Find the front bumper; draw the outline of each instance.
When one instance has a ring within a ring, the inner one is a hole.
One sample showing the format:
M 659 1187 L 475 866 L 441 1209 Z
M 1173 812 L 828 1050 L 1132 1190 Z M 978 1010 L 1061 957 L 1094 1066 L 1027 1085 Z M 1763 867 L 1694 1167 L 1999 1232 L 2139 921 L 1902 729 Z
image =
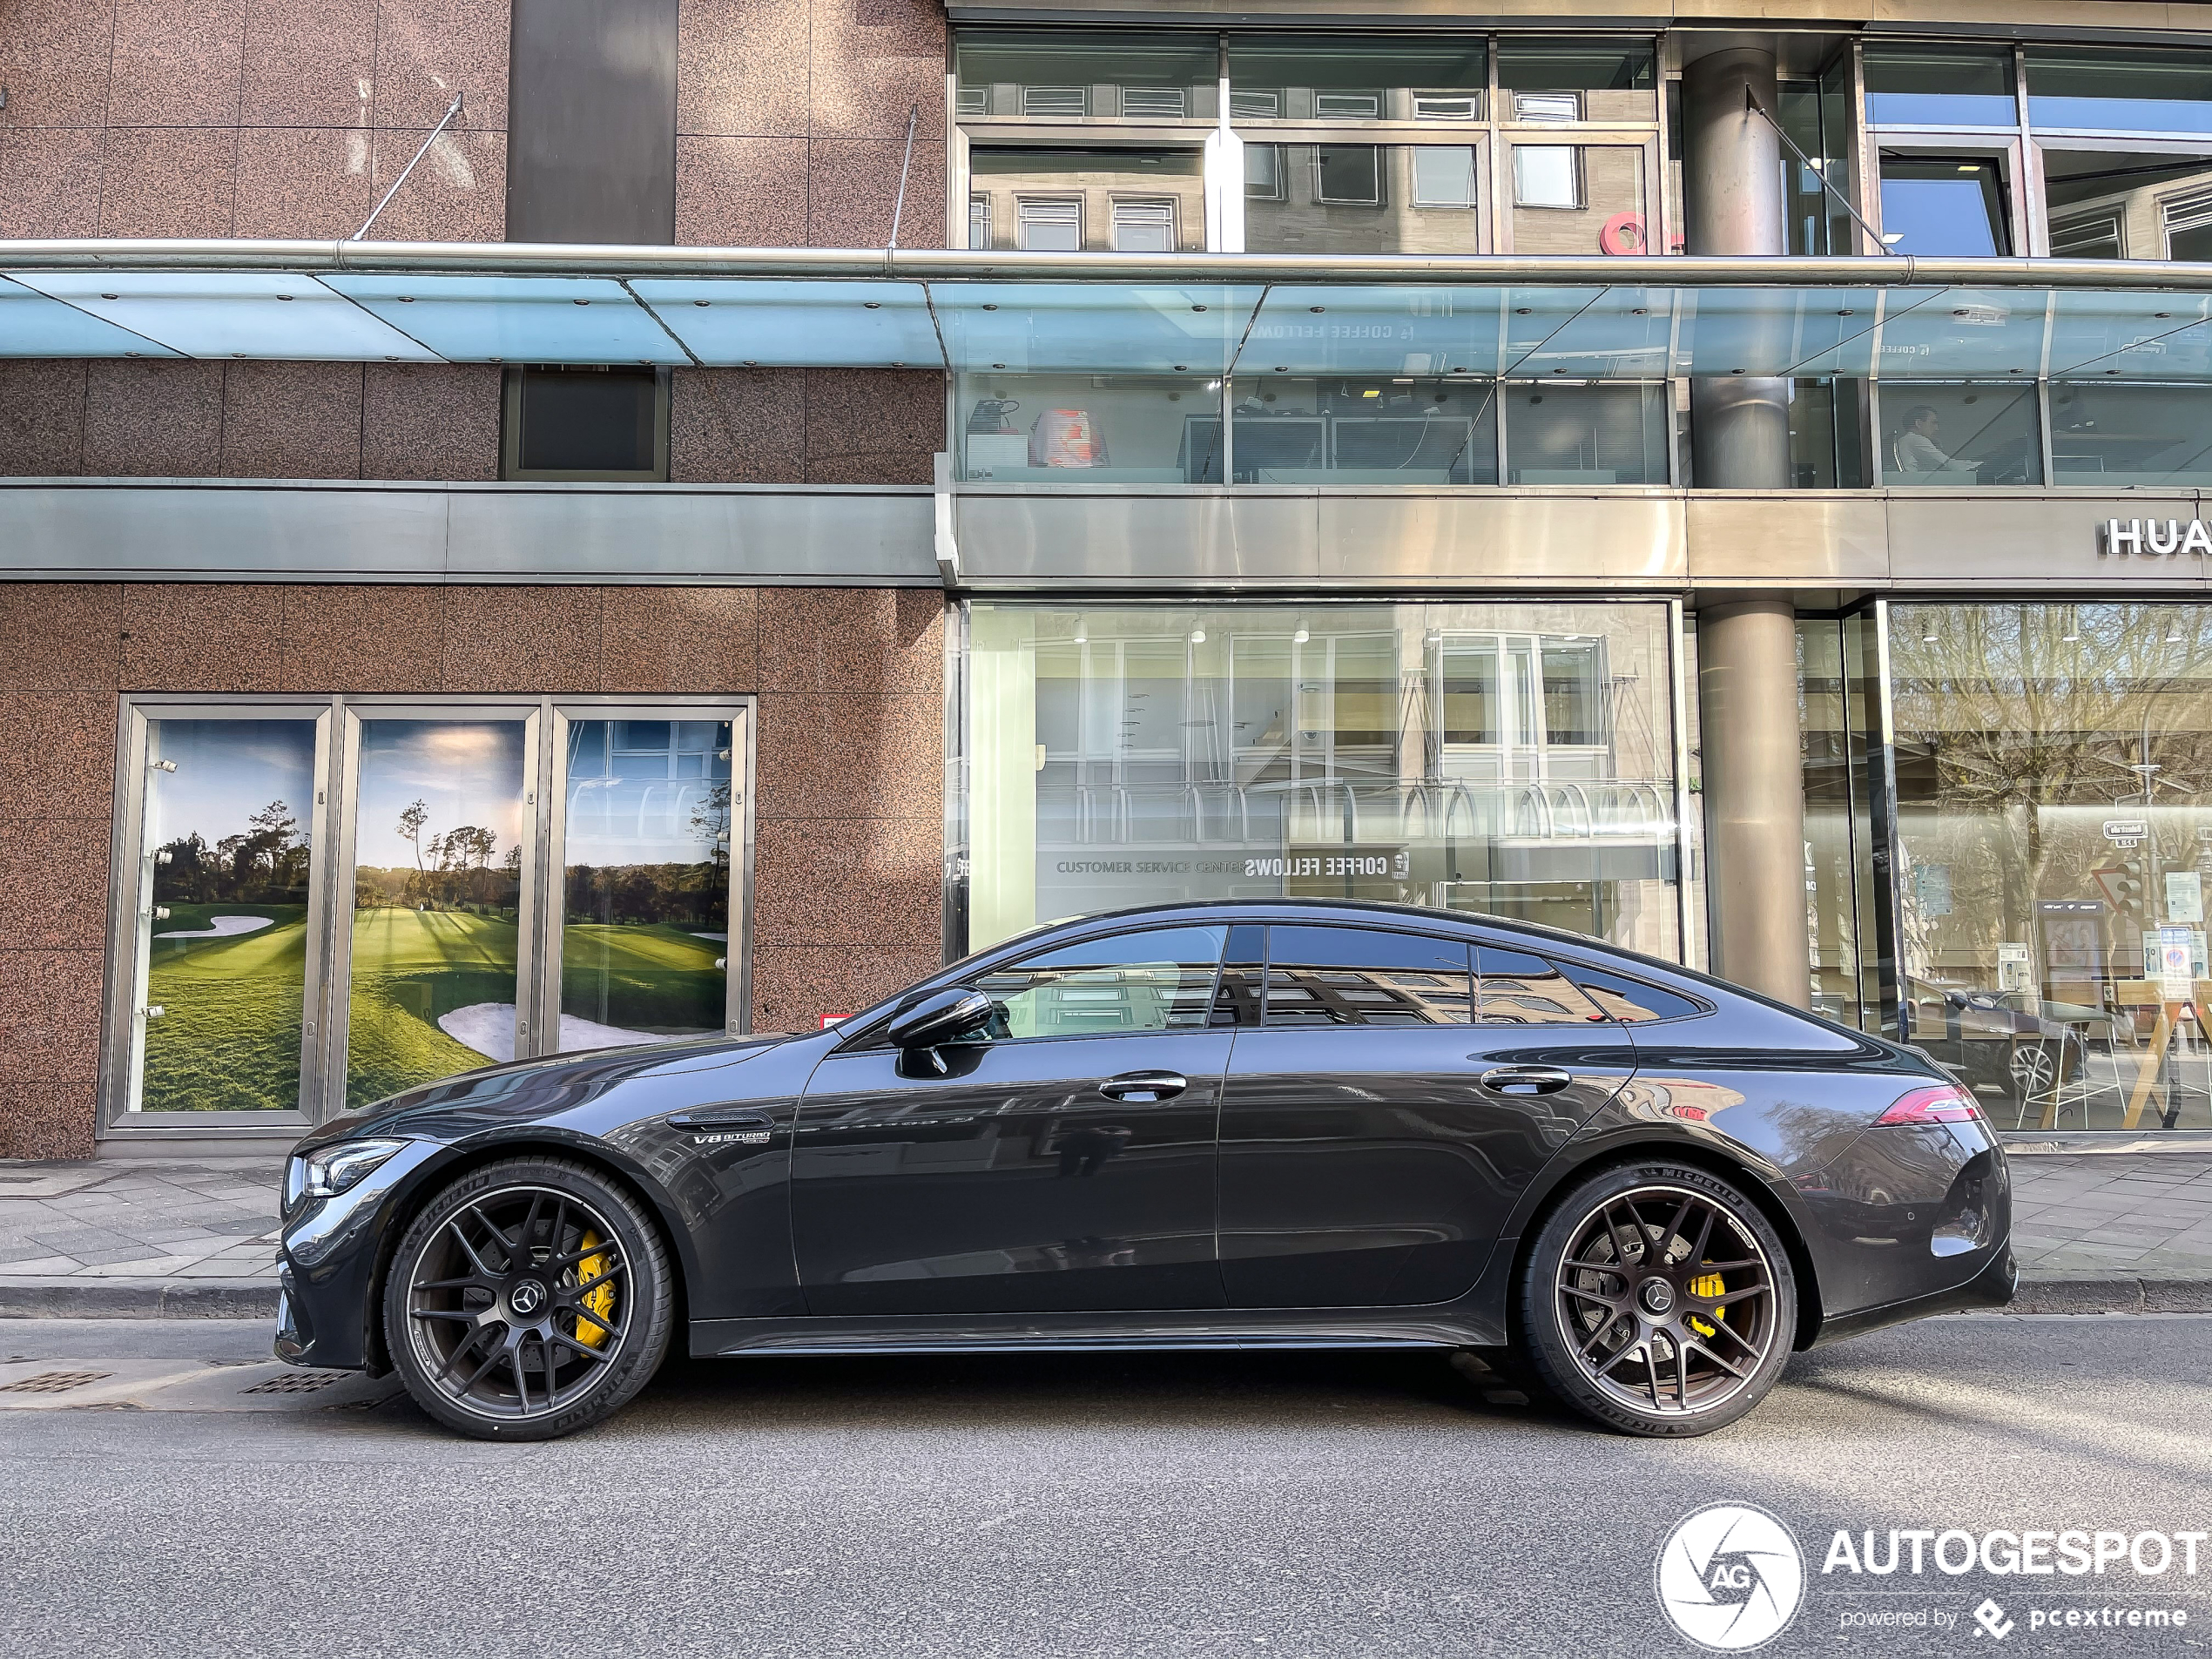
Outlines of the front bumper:
M 279 1305 L 273 1344 L 274 1357 L 291 1364 L 321 1368 L 382 1371 L 374 1332 L 380 1313 L 374 1304 L 375 1281 L 396 1208 L 394 1200 L 448 1149 L 436 1142 L 414 1140 L 343 1194 L 306 1202 L 285 1224 L 281 1236 Z

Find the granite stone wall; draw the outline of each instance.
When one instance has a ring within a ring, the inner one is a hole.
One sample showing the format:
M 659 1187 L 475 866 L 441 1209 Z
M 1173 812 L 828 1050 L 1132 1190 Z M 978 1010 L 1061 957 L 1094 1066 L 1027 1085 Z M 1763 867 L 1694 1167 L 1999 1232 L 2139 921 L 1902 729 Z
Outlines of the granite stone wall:
M 461 91 L 465 108 L 376 224 L 376 239 L 497 241 L 503 234 L 509 0 L 0 0 L 0 81 L 9 91 L 0 118 L 0 239 L 89 237 L 336 238 L 356 230 Z
M 894 590 L 550 586 L 14 583 L 0 585 L 0 1157 L 89 1157 L 94 1136 L 119 692 L 125 691 L 759 693 L 752 1018 L 756 1029 L 811 1028 L 821 1013 L 847 1013 L 934 968 L 941 958 L 943 604 L 935 592 Z

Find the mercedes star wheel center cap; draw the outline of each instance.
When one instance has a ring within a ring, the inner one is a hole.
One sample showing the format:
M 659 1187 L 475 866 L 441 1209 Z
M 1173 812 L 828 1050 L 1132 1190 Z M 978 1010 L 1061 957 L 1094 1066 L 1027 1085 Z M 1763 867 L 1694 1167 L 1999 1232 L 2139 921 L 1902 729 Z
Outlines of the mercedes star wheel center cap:
M 1670 1285 L 1664 1280 L 1655 1278 L 1645 1283 L 1640 1292 L 1642 1303 L 1647 1312 L 1653 1316 L 1662 1316 L 1670 1311 L 1675 1300 L 1674 1292 Z
M 514 1285 L 509 1293 L 509 1305 L 516 1314 L 527 1318 L 536 1314 L 545 1303 L 547 1294 L 544 1285 L 534 1279 L 523 1279 Z

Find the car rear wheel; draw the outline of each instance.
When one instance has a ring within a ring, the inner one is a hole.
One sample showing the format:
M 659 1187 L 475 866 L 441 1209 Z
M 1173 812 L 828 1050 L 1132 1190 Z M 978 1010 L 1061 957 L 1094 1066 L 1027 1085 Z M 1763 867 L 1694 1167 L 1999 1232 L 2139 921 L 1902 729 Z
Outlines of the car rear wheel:
M 437 1193 L 418 1213 L 401 1241 L 386 1282 L 383 1312 L 387 1344 L 395 1366 L 417 1404 L 446 1426 L 480 1439 L 548 1440 L 599 1422 L 632 1397 L 656 1372 L 668 1345 L 674 1299 L 665 1251 L 652 1224 L 630 1196 L 584 1165 L 561 1159 L 517 1157 L 473 1171 Z
M 1529 1360 L 1542 1383 L 1566 1404 L 1608 1427 L 1641 1436 L 1693 1437 L 1722 1427 L 1752 1409 L 1777 1380 L 1791 1349 L 1797 1317 L 1794 1278 L 1783 1243 L 1759 1209 L 1734 1184 L 1695 1166 L 1650 1162 L 1605 1170 L 1575 1186 L 1541 1227 L 1523 1276 L 1518 1312 Z

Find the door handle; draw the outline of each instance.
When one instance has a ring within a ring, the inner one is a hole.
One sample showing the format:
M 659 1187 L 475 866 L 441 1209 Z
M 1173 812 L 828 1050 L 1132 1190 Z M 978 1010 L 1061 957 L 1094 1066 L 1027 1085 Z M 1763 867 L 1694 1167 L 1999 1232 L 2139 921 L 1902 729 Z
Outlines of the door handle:
M 1559 1092 L 1574 1082 L 1572 1074 L 1563 1069 L 1540 1066 L 1507 1066 L 1491 1068 L 1480 1075 L 1481 1086 L 1501 1094 L 1522 1095 L 1545 1095 Z
M 1184 1092 L 1189 1087 L 1188 1079 L 1182 1075 L 1169 1071 L 1137 1071 L 1119 1075 L 1098 1084 L 1098 1094 L 1111 1099 L 1143 1103 L 1168 1099 Z
M 705 1130 L 744 1129 L 773 1129 L 774 1118 L 762 1111 L 741 1109 L 721 1110 L 707 1109 L 674 1114 L 667 1120 L 671 1126 L 680 1129 Z

